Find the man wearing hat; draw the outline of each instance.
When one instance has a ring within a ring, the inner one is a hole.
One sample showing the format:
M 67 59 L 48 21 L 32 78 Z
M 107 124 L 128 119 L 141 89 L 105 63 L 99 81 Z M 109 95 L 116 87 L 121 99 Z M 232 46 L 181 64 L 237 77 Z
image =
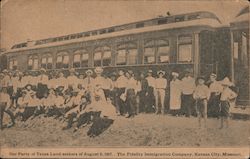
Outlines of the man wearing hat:
M 204 125 L 206 128 L 207 112 L 207 101 L 209 100 L 210 96 L 210 92 L 208 88 L 205 84 L 205 78 L 203 76 L 199 76 L 197 79 L 197 83 L 198 83 L 195 89 L 193 94 L 193 98 L 194 98 L 196 102 L 195 109 L 196 107 L 196 111 L 198 118 L 198 122 L 200 128 L 201 126 L 201 117 L 205 118 L 204 119 Z
M 208 116 L 214 117 L 218 117 L 219 116 L 219 112 L 220 96 L 223 88 L 222 86 L 216 79 L 217 75 L 213 73 L 210 76 L 210 82 L 209 87 L 211 94 L 210 98 L 208 102 Z
M 195 84 L 195 80 L 192 76 L 191 72 L 186 70 L 185 77 L 183 77 L 181 82 L 182 86 L 182 91 L 181 110 L 182 114 L 185 114 L 185 116 L 190 117 L 194 112 L 194 104 L 193 93 L 196 86 Z
M 104 93 L 104 89 L 106 84 L 107 84 L 107 79 L 106 79 L 102 76 L 103 70 L 101 67 L 96 67 L 95 70 L 96 76 L 93 83 L 94 83 L 94 90 L 99 90 L 99 91 L 102 95 L 100 96 L 104 96 L 105 99 L 102 99 L 106 101 L 106 97 Z
M 118 115 L 123 115 L 125 113 L 124 108 L 125 108 L 125 104 L 124 100 L 121 99 L 121 95 L 125 93 L 125 89 L 127 84 L 127 80 L 129 80 L 125 77 L 124 72 L 123 70 L 119 70 L 118 75 L 119 73 L 119 76 L 116 81 L 116 86 L 117 90 L 116 97 L 117 102 L 116 100 L 116 107 L 117 105 L 116 110 Z
M 165 71 L 164 71 L 161 70 L 157 72 L 158 76 L 159 77 L 155 80 L 156 96 L 156 112 L 155 112 L 156 114 L 160 113 L 164 114 L 165 112 L 165 96 L 167 85 L 167 78 L 166 80 L 163 76 L 165 75 Z M 160 100 L 160 104 L 159 102 Z
M 177 72 L 172 72 L 172 77 L 173 77 L 170 83 L 170 110 L 172 114 L 172 115 L 177 116 L 175 115 L 180 115 L 181 103 L 181 81 L 178 79 L 179 75 Z
M 152 70 L 148 70 L 147 76 L 146 79 L 148 83 L 148 98 L 147 102 L 150 110 L 153 111 L 153 107 L 156 107 L 156 91 L 155 87 L 156 83 L 155 78 L 152 76 L 153 72 Z
M 92 90 L 92 85 L 94 81 L 94 78 L 92 77 L 93 73 L 93 71 L 89 69 L 85 72 L 86 76 L 83 81 L 84 85 L 89 92 L 93 91 Z
M 235 100 L 237 96 L 237 94 L 228 87 L 233 86 L 233 85 L 232 81 L 231 83 L 228 77 L 226 77 L 220 82 L 223 87 L 221 94 L 220 101 L 220 113 L 221 123 L 220 128 L 223 128 L 224 126 L 224 119 L 226 123 L 226 129 L 229 125 L 229 123 L 230 105 L 231 101 Z
M 47 91 L 48 91 L 48 86 L 49 80 L 47 74 L 46 76 L 46 71 L 43 67 L 42 69 L 41 67 L 40 74 L 37 78 L 38 85 L 37 86 L 37 96 L 39 99 L 43 98 L 44 93 Z
M 70 74 L 67 78 L 68 87 L 72 87 L 70 88 L 75 89 L 77 88 L 78 79 L 76 75 L 76 72 L 74 68 L 72 68 L 69 70 Z

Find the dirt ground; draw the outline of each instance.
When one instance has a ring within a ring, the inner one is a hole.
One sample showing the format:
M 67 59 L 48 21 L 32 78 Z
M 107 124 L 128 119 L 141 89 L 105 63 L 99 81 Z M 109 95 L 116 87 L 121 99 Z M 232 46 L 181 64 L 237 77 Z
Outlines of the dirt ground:
M 62 127 L 67 123 L 51 118 L 39 117 L 32 120 L 28 120 L 26 123 L 17 122 L 15 126 L 4 130 L 0 132 L 0 146 L 21 147 L 41 147 L 56 146 L 60 147 L 75 146 L 151 146 L 184 147 L 208 147 L 221 146 L 225 147 L 238 146 L 236 147 L 249 145 L 249 136 L 250 132 L 249 121 L 237 120 L 231 120 L 229 128 L 222 129 L 218 129 L 219 125 L 219 119 L 209 119 L 207 129 L 203 128 L 201 129 L 197 127 L 197 118 L 175 117 L 167 115 L 141 114 L 133 118 L 128 119 L 121 116 L 116 118 L 112 126 L 100 135 L 94 138 L 91 138 L 86 135 L 90 125 L 80 128 L 77 132 L 73 132 L 73 128 L 68 130 L 62 130 Z

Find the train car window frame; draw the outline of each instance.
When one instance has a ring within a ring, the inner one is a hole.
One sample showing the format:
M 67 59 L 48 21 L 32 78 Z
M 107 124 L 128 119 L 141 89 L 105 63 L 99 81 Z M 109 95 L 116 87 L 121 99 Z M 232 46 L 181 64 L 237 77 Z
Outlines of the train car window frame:
M 40 67 L 46 69 L 52 69 L 53 65 L 53 58 L 51 54 L 50 53 L 43 55 L 41 58 Z M 46 59 L 45 60 L 45 61 L 42 60 Z
M 35 70 L 39 69 L 39 60 L 38 55 L 29 55 L 28 58 L 28 62 L 27 69 L 30 70 Z
M 11 57 L 9 60 L 9 64 L 8 65 L 10 70 L 16 70 L 18 66 L 18 62 L 16 57 Z
M 110 46 L 102 46 L 95 48 L 93 54 L 93 63 L 95 67 L 98 66 L 102 67 L 105 66 L 110 66 L 111 64 L 111 59 L 112 55 L 111 48 Z M 98 53 L 98 59 L 94 59 L 97 57 L 95 57 Z M 106 54 L 108 53 L 109 55 L 107 56 Z
M 143 64 L 150 64 L 148 65 L 156 64 L 156 50 L 155 43 L 155 39 L 146 39 L 145 41 L 144 39 L 143 59 Z M 151 52 L 149 52 L 149 54 L 147 53 L 149 55 L 145 56 L 146 55 L 146 50 L 149 50 L 150 48 Z M 146 57 L 149 57 L 149 59 L 147 58 L 146 60 Z M 150 53 L 152 53 L 151 56 L 150 55 Z M 152 62 L 147 62 L 150 61 Z
M 191 34 L 184 34 L 182 35 L 178 35 L 178 39 L 177 42 L 178 40 L 177 49 L 177 63 L 192 63 L 193 61 L 193 40 L 192 40 L 193 38 Z M 182 51 L 183 48 L 180 47 L 189 47 L 184 50 L 188 50 L 187 49 L 189 50 L 188 54 L 189 53 L 188 57 L 184 57 L 183 54 L 185 52 L 180 53 L 180 49 Z M 183 59 L 180 59 L 181 58 Z M 186 59 L 188 60 L 185 60 Z
M 128 65 L 137 65 L 138 63 L 138 47 L 137 49 L 138 45 L 137 42 L 133 41 L 134 42 L 130 42 L 122 43 L 118 44 L 117 47 L 115 62 L 117 66 Z M 133 53 L 129 50 L 136 50 L 136 56 L 133 56 L 136 58 L 130 58 L 132 57 L 128 54 Z M 119 64 L 118 61 L 119 55 L 123 54 L 120 59 L 122 59 L 122 61 L 119 61 Z M 132 60 L 134 60 L 132 59 L 137 59 L 133 62 L 130 61 Z
M 69 68 L 70 58 L 68 53 L 66 52 L 59 52 L 58 54 L 57 52 L 56 61 L 56 69 L 60 69 L 64 68 L 65 69 Z M 59 62 L 58 60 L 59 56 L 61 60 Z
M 169 39 L 167 38 L 163 38 L 165 39 L 157 39 L 156 42 L 157 52 L 156 50 L 157 58 L 157 63 L 170 63 L 170 50 Z M 164 50 L 167 52 L 159 52 L 160 48 L 168 49 L 166 50 L 168 51 Z M 162 58 L 165 61 L 161 61 Z

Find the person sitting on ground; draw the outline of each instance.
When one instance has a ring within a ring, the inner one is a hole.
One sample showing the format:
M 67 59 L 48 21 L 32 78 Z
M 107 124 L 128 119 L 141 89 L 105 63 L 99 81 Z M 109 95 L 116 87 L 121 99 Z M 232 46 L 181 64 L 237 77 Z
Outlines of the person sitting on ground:
M 14 125 L 15 123 L 15 119 L 13 114 L 9 109 L 11 105 L 11 102 L 9 94 L 7 92 L 7 88 L 3 87 L 5 88 L 0 88 L 0 128 L 2 131 L 3 127 L 3 122 L 4 112 L 6 112 L 11 118 L 12 123 L 7 126 L 8 127 L 10 127 Z

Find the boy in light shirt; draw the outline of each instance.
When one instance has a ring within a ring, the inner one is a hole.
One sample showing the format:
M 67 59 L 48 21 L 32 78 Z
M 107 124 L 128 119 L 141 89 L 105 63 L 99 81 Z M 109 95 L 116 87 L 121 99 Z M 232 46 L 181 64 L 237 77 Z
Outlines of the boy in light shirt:
M 204 119 L 204 127 L 206 127 L 207 115 L 207 101 L 209 100 L 210 96 L 210 92 L 208 87 L 204 84 L 205 82 L 205 81 L 204 77 L 201 76 L 197 78 L 198 83 L 194 91 L 193 96 L 193 97 L 196 101 L 196 106 L 195 104 L 196 111 L 198 118 L 198 123 L 200 128 L 201 126 L 201 117 L 205 118 Z
M 233 86 L 233 85 L 227 77 L 222 80 L 224 81 L 221 81 L 221 85 L 222 83 L 223 88 L 220 99 L 220 116 L 221 122 L 220 129 L 224 127 L 224 119 L 226 123 L 226 128 L 227 128 L 229 124 L 230 106 L 231 101 L 235 100 L 237 96 L 237 94 L 228 87 L 232 86 Z

